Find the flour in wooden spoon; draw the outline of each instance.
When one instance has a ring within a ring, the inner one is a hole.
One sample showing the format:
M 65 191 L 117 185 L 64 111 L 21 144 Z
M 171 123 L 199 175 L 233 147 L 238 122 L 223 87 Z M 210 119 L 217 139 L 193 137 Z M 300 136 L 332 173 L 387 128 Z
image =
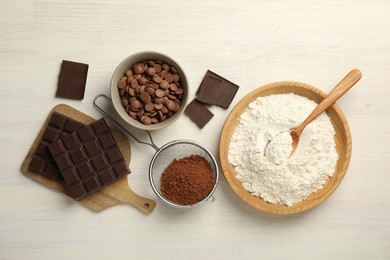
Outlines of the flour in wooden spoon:
M 301 136 L 297 149 L 293 155 L 289 158 L 291 150 L 291 139 L 288 130 L 297 126 L 314 110 L 317 104 L 305 97 L 292 94 L 279 94 L 258 98 L 249 104 L 248 108 L 240 117 L 229 147 L 228 160 L 235 168 L 236 178 L 240 180 L 246 190 L 270 203 L 283 204 L 290 206 L 305 199 L 312 193 L 322 188 L 327 179 L 333 175 L 338 158 L 335 146 L 334 136 L 335 132 L 332 123 L 325 112 L 306 127 Z M 271 142 L 267 155 L 263 152 L 268 142 L 279 135 L 279 141 Z

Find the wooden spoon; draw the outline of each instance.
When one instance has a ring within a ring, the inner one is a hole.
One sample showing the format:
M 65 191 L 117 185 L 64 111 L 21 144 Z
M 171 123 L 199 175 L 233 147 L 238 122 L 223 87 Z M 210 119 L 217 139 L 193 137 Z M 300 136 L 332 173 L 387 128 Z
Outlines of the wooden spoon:
M 361 79 L 362 75 L 361 71 L 357 69 L 353 69 L 352 71 L 348 73 L 332 91 L 328 93 L 328 94 L 321 102 L 311 114 L 306 118 L 304 122 L 297 127 L 290 130 L 290 134 L 292 138 L 292 151 L 290 157 L 294 152 L 299 142 L 300 136 L 305 127 L 310 123 L 342 96 L 353 86 Z

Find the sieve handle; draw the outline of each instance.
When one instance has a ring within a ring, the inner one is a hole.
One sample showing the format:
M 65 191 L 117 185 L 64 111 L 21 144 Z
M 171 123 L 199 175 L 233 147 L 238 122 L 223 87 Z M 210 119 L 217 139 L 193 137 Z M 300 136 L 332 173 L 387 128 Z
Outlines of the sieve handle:
M 153 148 L 157 151 L 159 149 L 155 144 L 149 131 L 145 130 L 145 131 L 148 135 L 150 140 L 150 143 L 142 141 L 139 139 L 118 122 L 111 116 L 107 113 L 97 104 L 97 100 L 100 98 L 104 98 L 109 101 L 112 102 L 111 98 L 103 94 L 99 94 L 94 98 L 93 103 L 94 107 L 102 114 L 113 122 L 120 128 L 133 138 L 135 140 L 139 143 L 151 146 Z
M 210 203 L 213 203 L 215 200 L 215 198 L 212 194 L 206 201 Z

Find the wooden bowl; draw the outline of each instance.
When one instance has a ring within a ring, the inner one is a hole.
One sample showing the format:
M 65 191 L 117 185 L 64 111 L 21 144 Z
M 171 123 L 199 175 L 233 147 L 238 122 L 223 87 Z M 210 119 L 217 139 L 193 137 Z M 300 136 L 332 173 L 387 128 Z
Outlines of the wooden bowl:
M 253 91 L 243 98 L 233 109 L 226 120 L 220 136 L 220 142 L 219 153 L 222 170 L 227 181 L 238 197 L 251 206 L 264 212 L 269 213 L 283 215 L 300 213 L 308 210 L 318 205 L 331 195 L 341 182 L 347 170 L 350 161 L 352 145 L 351 136 L 349 126 L 345 117 L 339 106 L 335 104 L 326 110 L 327 113 L 330 118 L 335 130 L 335 137 L 336 149 L 339 157 L 333 177 L 329 178 L 321 190 L 311 194 L 307 199 L 294 205 L 289 207 L 281 204 L 271 204 L 258 197 L 251 195 L 242 185 L 241 181 L 235 178 L 236 175 L 234 167 L 228 162 L 228 150 L 231 138 L 235 130 L 239 118 L 242 113 L 246 111 L 247 106 L 258 97 L 274 94 L 281 94 L 292 93 L 306 97 L 318 103 L 326 96 L 326 93 L 308 84 L 297 82 L 284 81 L 272 83 L 259 88 Z

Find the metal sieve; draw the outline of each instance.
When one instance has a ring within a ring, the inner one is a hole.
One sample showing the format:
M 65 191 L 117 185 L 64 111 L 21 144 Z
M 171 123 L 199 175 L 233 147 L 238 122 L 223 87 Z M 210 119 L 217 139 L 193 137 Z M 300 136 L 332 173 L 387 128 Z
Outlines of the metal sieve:
M 171 206 L 178 208 L 191 208 L 200 204 L 205 201 L 213 202 L 215 199 L 213 195 L 219 180 L 219 168 L 216 160 L 212 153 L 204 146 L 196 141 L 188 140 L 174 140 L 164 145 L 160 148 L 156 146 L 149 131 L 145 130 L 150 141 L 142 141 L 129 131 L 97 104 L 97 99 L 102 98 L 108 100 L 112 105 L 112 101 L 108 96 L 101 94 L 95 97 L 93 101 L 94 107 L 107 118 L 111 120 L 116 125 L 135 140 L 139 143 L 150 146 L 156 151 L 149 165 L 149 179 L 151 187 L 155 193 L 162 201 Z M 160 182 L 161 176 L 166 167 L 175 159 L 181 159 L 192 155 L 197 155 L 201 156 L 208 161 L 213 171 L 215 179 L 215 183 L 212 190 L 203 200 L 192 205 L 181 205 L 170 201 L 163 197 L 160 188 Z

